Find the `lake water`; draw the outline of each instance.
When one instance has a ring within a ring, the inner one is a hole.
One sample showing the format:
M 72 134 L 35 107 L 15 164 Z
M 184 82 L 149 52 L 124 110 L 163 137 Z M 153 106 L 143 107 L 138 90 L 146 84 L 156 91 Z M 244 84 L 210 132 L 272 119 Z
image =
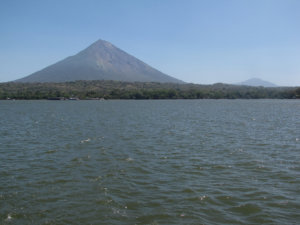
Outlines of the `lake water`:
M 300 218 L 300 101 L 294 100 L 177 100 L 119 101 L 0 101 L 0 224 L 208 224 L 299 224 Z

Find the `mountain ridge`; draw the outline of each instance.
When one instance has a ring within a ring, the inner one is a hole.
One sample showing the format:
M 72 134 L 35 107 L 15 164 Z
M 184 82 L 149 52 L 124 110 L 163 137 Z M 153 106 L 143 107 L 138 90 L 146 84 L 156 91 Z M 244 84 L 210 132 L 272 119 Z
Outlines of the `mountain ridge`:
M 74 55 L 66 58 L 25 77 L 14 81 L 17 82 L 64 82 L 80 80 L 111 80 L 133 82 L 141 82 L 184 83 L 184 82 L 161 72 L 115 46 L 109 42 L 100 39 L 86 48 Z

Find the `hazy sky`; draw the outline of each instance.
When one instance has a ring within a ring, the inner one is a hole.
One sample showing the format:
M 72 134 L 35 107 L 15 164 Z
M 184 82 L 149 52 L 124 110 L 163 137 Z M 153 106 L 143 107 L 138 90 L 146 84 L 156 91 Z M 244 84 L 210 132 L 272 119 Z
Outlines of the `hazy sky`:
M 23 77 L 80 51 L 99 39 L 107 40 L 123 50 L 165 73 L 187 82 L 207 84 L 219 82 L 230 83 L 236 83 L 253 77 L 257 77 L 281 85 L 300 86 L 300 0 L 142 0 L 25 0 L 0 0 L 0 83 Z

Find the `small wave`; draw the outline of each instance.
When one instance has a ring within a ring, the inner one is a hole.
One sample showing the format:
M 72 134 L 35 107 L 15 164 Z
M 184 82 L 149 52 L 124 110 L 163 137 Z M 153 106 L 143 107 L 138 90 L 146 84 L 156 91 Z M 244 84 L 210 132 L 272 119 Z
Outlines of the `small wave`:
M 121 209 L 113 207 L 112 210 L 113 214 L 122 216 L 123 217 L 127 217 L 126 208 L 124 209 L 126 210 L 122 209 Z
M 90 142 L 91 140 L 89 137 L 88 139 L 82 140 L 80 141 L 81 145 L 83 143 Z
M 236 207 L 232 207 L 231 210 L 234 212 L 239 213 L 245 215 L 251 215 L 256 214 L 260 212 L 261 212 L 262 209 L 259 206 L 251 204 L 243 204 L 241 205 Z
M 90 181 L 95 182 L 101 180 L 103 178 L 100 176 L 97 177 L 92 179 L 90 179 Z
M 11 214 L 8 214 L 6 220 L 7 221 L 13 220 L 12 219 L 12 218 Z
M 202 201 L 208 197 L 205 195 L 201 196 L 200 195 L 199 200 Z
M 47 154 L 51 154 L 56 152 L 58 151 L 53 149 L 51 150 L 46 151 Z

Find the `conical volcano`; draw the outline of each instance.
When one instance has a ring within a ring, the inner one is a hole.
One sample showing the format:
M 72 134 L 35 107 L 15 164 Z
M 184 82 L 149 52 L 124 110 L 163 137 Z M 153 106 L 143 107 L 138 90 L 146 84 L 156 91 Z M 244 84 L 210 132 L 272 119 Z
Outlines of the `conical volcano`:
M 138 59 L 123 51 L 107 41 L 99 40 L 87 48 L 75 55 L 58 62 L 32 74 L 15 81 L 18 82 L 63 82 L 81 80 L 112 80 L 132 82 L 159 82 L 164 83 L 168 82 L 173 83 L 184 83 L 155 69 Z

